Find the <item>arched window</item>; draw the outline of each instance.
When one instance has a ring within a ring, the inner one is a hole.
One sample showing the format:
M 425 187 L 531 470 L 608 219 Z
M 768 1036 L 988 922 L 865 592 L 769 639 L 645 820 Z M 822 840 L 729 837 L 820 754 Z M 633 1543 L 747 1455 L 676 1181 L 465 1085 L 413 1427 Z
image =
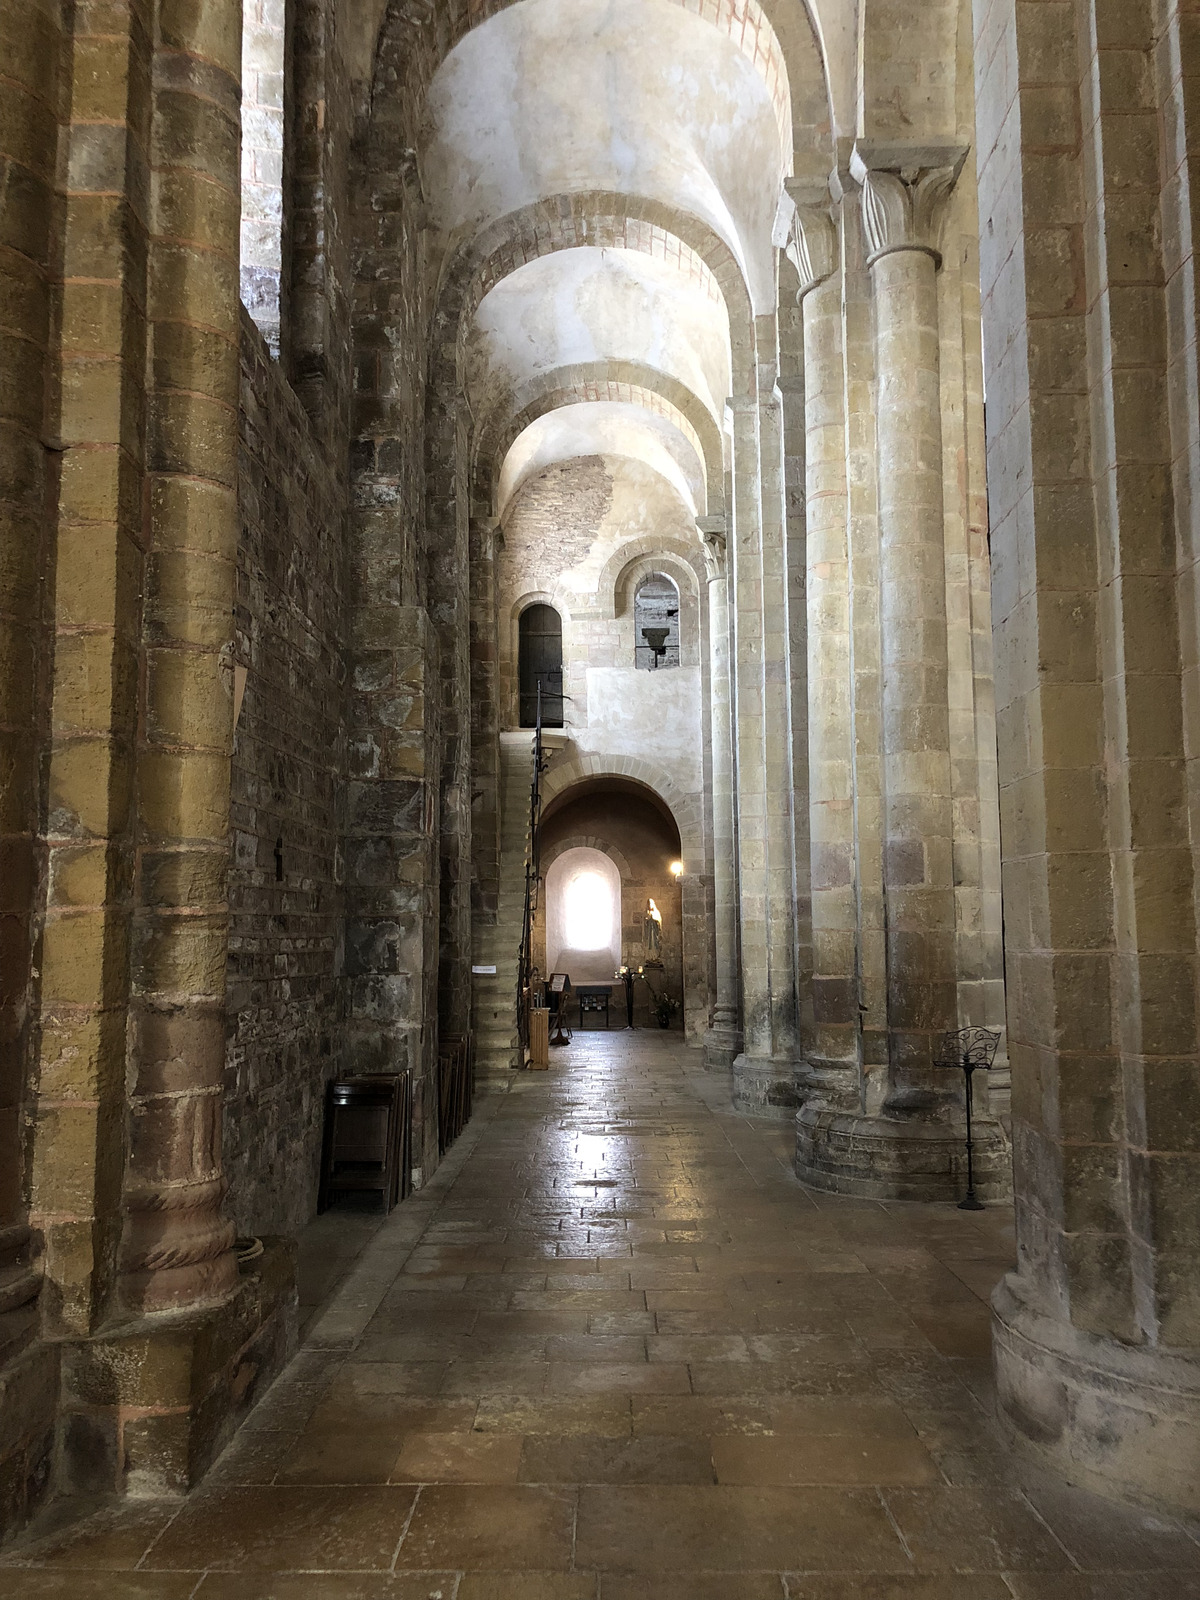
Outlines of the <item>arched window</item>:
M 285 157 L 285 0 L 244 0 L 242 53 L 241 298 L 275 357 L 279 356 L 282 318 L 284 161 Z
M 568 881 L 565 894 L 564 936 L 568 948 L 584 951 L 593 951 L 609 947 L 612 942 L 614 917 L 613 894 L 609 882 L 599 871 L 582 871 Z
M 567 972 L 575 983 L 610 983 L 622 959 L 622 880 L 620 871 L 611 857 L 592 847 L 572 847 L 553 859 L 545 876 L 544 904 L 547 972 Z
M 540 691 L 541 717 L 543 727 L 558 728 L 563 727 L 563 685 L 561 619 L 554 608 L 545 604 L 533 604 L 520 614 L 519 625 L 519 721 L 521 727 L 536 726 Z
M 679 592 L 672 579 L 660 574 L 652 574 L 642 580 L 636 589 L 634 605 L 635 645 L 635 666 L 641 670 L 660 670 L 680 665 L 680 642 L 679 625 L 680 605 Z

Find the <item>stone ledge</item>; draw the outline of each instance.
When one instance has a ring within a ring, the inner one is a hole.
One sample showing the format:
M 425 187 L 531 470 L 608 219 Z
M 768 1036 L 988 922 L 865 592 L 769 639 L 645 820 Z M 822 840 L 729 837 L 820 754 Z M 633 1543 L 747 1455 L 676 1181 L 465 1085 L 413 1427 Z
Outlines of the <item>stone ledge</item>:
M 1200 1515 L 1200 1350 L 1170 1351 L 1131 1347 L 1084 1332 L 1039 1306 L 1018 1274 L 1008 1274 L 993 1292 L 993 1357 L 997 1383 L 997 1412 L 1007 1435 L 1022 1453 L 1083 1487 L 1164 1510 Z
M 967 1166 L 964 1123 L 871 1116 L 833 1109 L 819 1100 L 809 1100 L 797 1114 L 795 1170 L 801 1182 L 820 1190 L 861 1198 L 956 1203 L 966 1192 Z M 999 1125 L 988 1116 L 974 1117 L 974 1165 L 976 1194 L 983 1201 L 1007 1200 L 1011 1192 L 1011 1162 L 1009 1148 Z

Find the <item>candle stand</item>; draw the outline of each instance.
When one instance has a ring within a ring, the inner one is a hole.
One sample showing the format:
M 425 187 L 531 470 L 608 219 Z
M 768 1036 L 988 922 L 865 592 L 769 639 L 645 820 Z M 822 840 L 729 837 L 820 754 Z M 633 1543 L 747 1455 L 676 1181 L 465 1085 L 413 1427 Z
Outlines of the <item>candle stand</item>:
M 975 1193 L 973 1167 L 972 1111 L 973 1107 L 973 1073 L 979 1069 L 990 1069 L 1000 1040 L 1000 1033 L 977 1027 L 947 1032 L 942 1039 L 936 1066 L 962 1070 L 965 1078 L 967 1170 L 967 1191 L 957 1208 L 974 1211 L 986 1209 Z

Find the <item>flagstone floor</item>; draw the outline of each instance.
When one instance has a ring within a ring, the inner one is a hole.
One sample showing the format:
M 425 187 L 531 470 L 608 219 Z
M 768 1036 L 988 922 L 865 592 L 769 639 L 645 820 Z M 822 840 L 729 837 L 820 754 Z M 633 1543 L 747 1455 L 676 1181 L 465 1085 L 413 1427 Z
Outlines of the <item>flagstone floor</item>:
M 734 1115 L 724 1085 L 672 1036 L 643 1032 L 579 1035 L 546 1075 L 521 1074 L 507 1094 L 489 1095 L 433 1183 L 373 1230 L 329 1299 L 307 1321 L 304 1348 L 207 1479 L 185 1502 L 106 1509 L 12 1549 L 0 1565 L 0 1596 L 28 1600 L 621 1600 L 1200 1600 L 1200 1534 L 1173 1521 L 1111 1504 L 1021 1471 L 990 1427 L 987 1293 L 1012 1259 L 1011 1213 L 833 1199 L 803 1190 L 790 1170 L 790 1130 Z M 309 1281 L 336 1276 L 338 1218 L 323 1217 L 307 1241 Z

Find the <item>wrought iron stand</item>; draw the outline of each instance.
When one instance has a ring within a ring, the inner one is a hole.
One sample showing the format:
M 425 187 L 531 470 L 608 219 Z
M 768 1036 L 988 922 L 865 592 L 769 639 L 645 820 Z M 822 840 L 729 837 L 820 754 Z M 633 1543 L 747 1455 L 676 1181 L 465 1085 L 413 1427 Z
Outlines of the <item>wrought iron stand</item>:
M 967 1191 L 957 1208 L 974 1211 L 986 1209 L 975 1193 L 973 1167 L 973 1142 L 972 1127 L 974 1070 L 991 1068 L 1001 1035 L 982 1028 L 967 1028 L 946 1033 L 943 1037 L 937 1066 L 958 1068 L 963 1071 L 965 1078 L 967 1171 Z

